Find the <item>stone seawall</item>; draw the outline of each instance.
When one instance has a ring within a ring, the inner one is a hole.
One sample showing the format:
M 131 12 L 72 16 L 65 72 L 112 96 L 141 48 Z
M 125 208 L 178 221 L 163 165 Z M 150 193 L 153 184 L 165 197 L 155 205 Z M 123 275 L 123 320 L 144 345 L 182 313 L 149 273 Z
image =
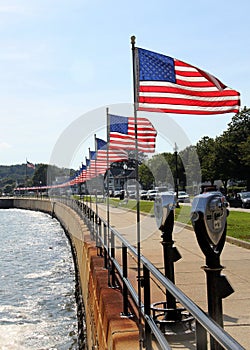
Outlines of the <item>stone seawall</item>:
M 121 290 L 117 289 L 108 288 L 108 271 L 103 266 L 103 258 L 97 255 L 95 244 L 90 238 L 89 230 L 83 221 L 76 212 L 59 202 L 49 200 L 29 199 L 17 199 L 0 199 L 0 208 L 17 208 L 41 211 L 49 214 L 58 219 L 70 239 L 77 264 L 77 268 L 80 280 L 80 286 L 85 312 L 85 318 L 88 349 L 111 350 L 133 350 L 139 348 L 139 338 L 137 325 L 133 319 L 123 318 L 120 316 L 123 309 Z

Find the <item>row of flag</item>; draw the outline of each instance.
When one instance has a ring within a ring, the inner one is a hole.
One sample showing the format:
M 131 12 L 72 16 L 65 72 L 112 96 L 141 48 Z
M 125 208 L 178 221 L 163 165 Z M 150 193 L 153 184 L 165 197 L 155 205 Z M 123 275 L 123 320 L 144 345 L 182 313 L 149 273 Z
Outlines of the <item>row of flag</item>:
M 89 157 L 85 159 L 85 164 L 82 164 L 80 168 L 69 181 L 60 184 L 44 186 L 38 186 L 26 188 L 17 188 L 17 190 L 32 190 L 58 188 L 67 187 L 86 182 L 100 175 L 104 175 L 108 169 L 110 169 L 111 164 L 117 162 L 127 161 L 129 157 L 128 152 L 134 150 L 138 149 L 139 152 L 152 153 L 155 151 L 157 131 L 152 124 L 147 118 L 137 118 L 137 143 L 135 136 L 135 122 L 134 118 L 108 114 L 108 121 L 107 125 L 108 133 L 108 142 L 94 135 L 95 151 L 89 150 Z M 27 161 L 27 166 L 31 167 L 31 163 Z
M 112 163 L 128 160 L 128 151 L 135 150 L 138 152 L 153 153 L 155 150 L 157 132 L 152 124 L 147 118 L 137 117 L 137 112 L 144 111 L 163 113 L 206 115 L 226 113 L 238 113 L 240 106 L 240 93 L 228 87 L 218 79 L 212 75 L 192 65 L 168 56 L 141 48 L 133 47 L 133 54 L 135 103 L 135 113 L 134 117 L 128 117 L 109 114 L 107 123 L 108 133 L 107 141 L 95 137 L 95 151 L 89 151 L 89 158 L 86 158 L 86 164 L 81 166 L 72 179 L 65 183 L 54 186 L 48 186 L 48 188 L 70 186 L 87 181 L 107 171 Z M 27 162 L 27 166 L 31 167 L 31 163 Z
M 155 151 L 157 131 L 152 124 L 147 118 L 137 118 L 137 141 L 136 143 L 135 130 L 135 120 L 133 117 L 117 116 L 119 115 L 108 114 L 107 119 L 107 129 L 108 141 L 95 137 L 95 151 L 89 150 L 89 158 L 86 158 L 86 165 L 82 165 L 80 169 L 73 178 L 66 184 L 71 186 L 77 184 L 85 182 L 100 175 L 104 175 L 108 169 L 109 170 L 112 163 L 127 161 L 129 157 L 128 151 L 137 150 L 140 152 L 148 153 L 152 153 Z

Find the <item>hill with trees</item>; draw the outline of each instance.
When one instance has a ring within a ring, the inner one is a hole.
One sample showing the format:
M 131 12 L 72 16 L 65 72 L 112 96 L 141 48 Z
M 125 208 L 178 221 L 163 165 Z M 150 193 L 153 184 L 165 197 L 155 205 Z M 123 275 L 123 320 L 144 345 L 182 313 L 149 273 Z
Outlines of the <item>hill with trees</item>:
M 0 194 L 12 194 L 15 187 L 21 187 L 45 186 L 50 183 L 58 177 L 67 177 L 72 176 L 76 171 L 73 169 L 60 168 L 46 164 L 35 164 L 35 169 L 30 168 L 25 164 L 9 165 L 11 166 L 0 165 Z

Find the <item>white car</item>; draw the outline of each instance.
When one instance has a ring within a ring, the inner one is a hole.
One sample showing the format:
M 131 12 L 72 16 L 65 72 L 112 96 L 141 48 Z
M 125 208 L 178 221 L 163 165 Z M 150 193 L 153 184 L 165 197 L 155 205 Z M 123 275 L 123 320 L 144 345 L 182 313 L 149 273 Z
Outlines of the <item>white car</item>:
M 150 200 L 155 200 L 156 195 L 159 193 L 157 190 L 149 190 L 147 193 L 147 199 Z
M 148 191 L 144 190 L 141 190 L 140 193 L 140 199 L 142 200 L 146 200 L 147 199 L 147 195 Z
M 179 191 L 178 194 L 178 202 L 183 203 L 190 203 L 190 198 L 188 194 L 184 191 Z

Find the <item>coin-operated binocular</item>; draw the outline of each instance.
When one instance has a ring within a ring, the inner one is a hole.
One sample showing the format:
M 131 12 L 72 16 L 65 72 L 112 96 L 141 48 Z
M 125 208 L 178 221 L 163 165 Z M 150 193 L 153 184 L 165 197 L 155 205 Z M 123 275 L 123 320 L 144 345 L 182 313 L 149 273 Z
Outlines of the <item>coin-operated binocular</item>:
M 172 238 L 172 234 L 174 225 L 174 209 L 176 205 L 175 195 L 171 193 L 162 193 L 156 196 L 154 206 L 154 210 L 156 222 L 158 229 L 162 231 L 162 236 L 161 234 L 162 241 L 164 261 L 165 275 L 167 277 L 174 283 L 174 270 L 173 263 L 179 260 L 181 256 L 176 247 L 173 247 L 174 242 Z M 169 295 L 169 299 L 171 298 Z
M 203 268 L 206 273 L 207 279 L 207 288 L 208 310 L 209 314 L 219 325 L 223 327 L 222 298 L 225 298 L 235 292 L 224 275 L 220 275 L 224 267 L 220 265 L 220 255 L 225 244 L 227 224 L 227 217 L 229 214 L 227 207 L 227 203 L 224 196 L 219 191 L 213 192 L 203 193 L 194 197 L 192 205 L 191 215 L 191 219 L 197 239 L 199 245 L 206 258 L 206 264 Z M 212 349 L 221 349 L 220 345 L 211 337 Z
M 173 231 L 174 219 L 174 209 L 176 205 L 176 202 L 174 194 L 170 193 L 163 193 L 156 196 L 154 204 L 154 211 L 157 227 L 162 231 L 166 230 L 170 232 L 171 231 L 172 232 Z
M 219 261 L 219 257 L 224 246 L 226 235 L 227 217 L 229 213 L 227 207 L 227 203 L 224 196 L 219 192 L 208 192 L 196 196 L 193 200 L 191 214 L 191 220 L 201 249 L 206 257 L 206 262 L 209 267 L 216 267 L 220 266 Z
M 162 232 L 161 236 L 162 240 L 164 264 L 165 275 L 171 282 L 175 283 L 174 263 L 181 259 L 181 256 L 176 247 L 174 247 L 174 243 L 172 235 L 174 224 L 174 210 L 176 206 L 176 199 L 173 193 L 164 192 L 166 193 L 161 193 L 155 198 L 154 209 L 155 217 L 157 226 Z M 192 327 L 193 317 L 182 307 L 177 306 L 175 297 L 166 289 L 166 301 L 158 302 L 152 304 L 151 308 L 153 312 L 153 319 L 160 325 L 160 329 L 167 335 L 184 334 L 191 332 Z

